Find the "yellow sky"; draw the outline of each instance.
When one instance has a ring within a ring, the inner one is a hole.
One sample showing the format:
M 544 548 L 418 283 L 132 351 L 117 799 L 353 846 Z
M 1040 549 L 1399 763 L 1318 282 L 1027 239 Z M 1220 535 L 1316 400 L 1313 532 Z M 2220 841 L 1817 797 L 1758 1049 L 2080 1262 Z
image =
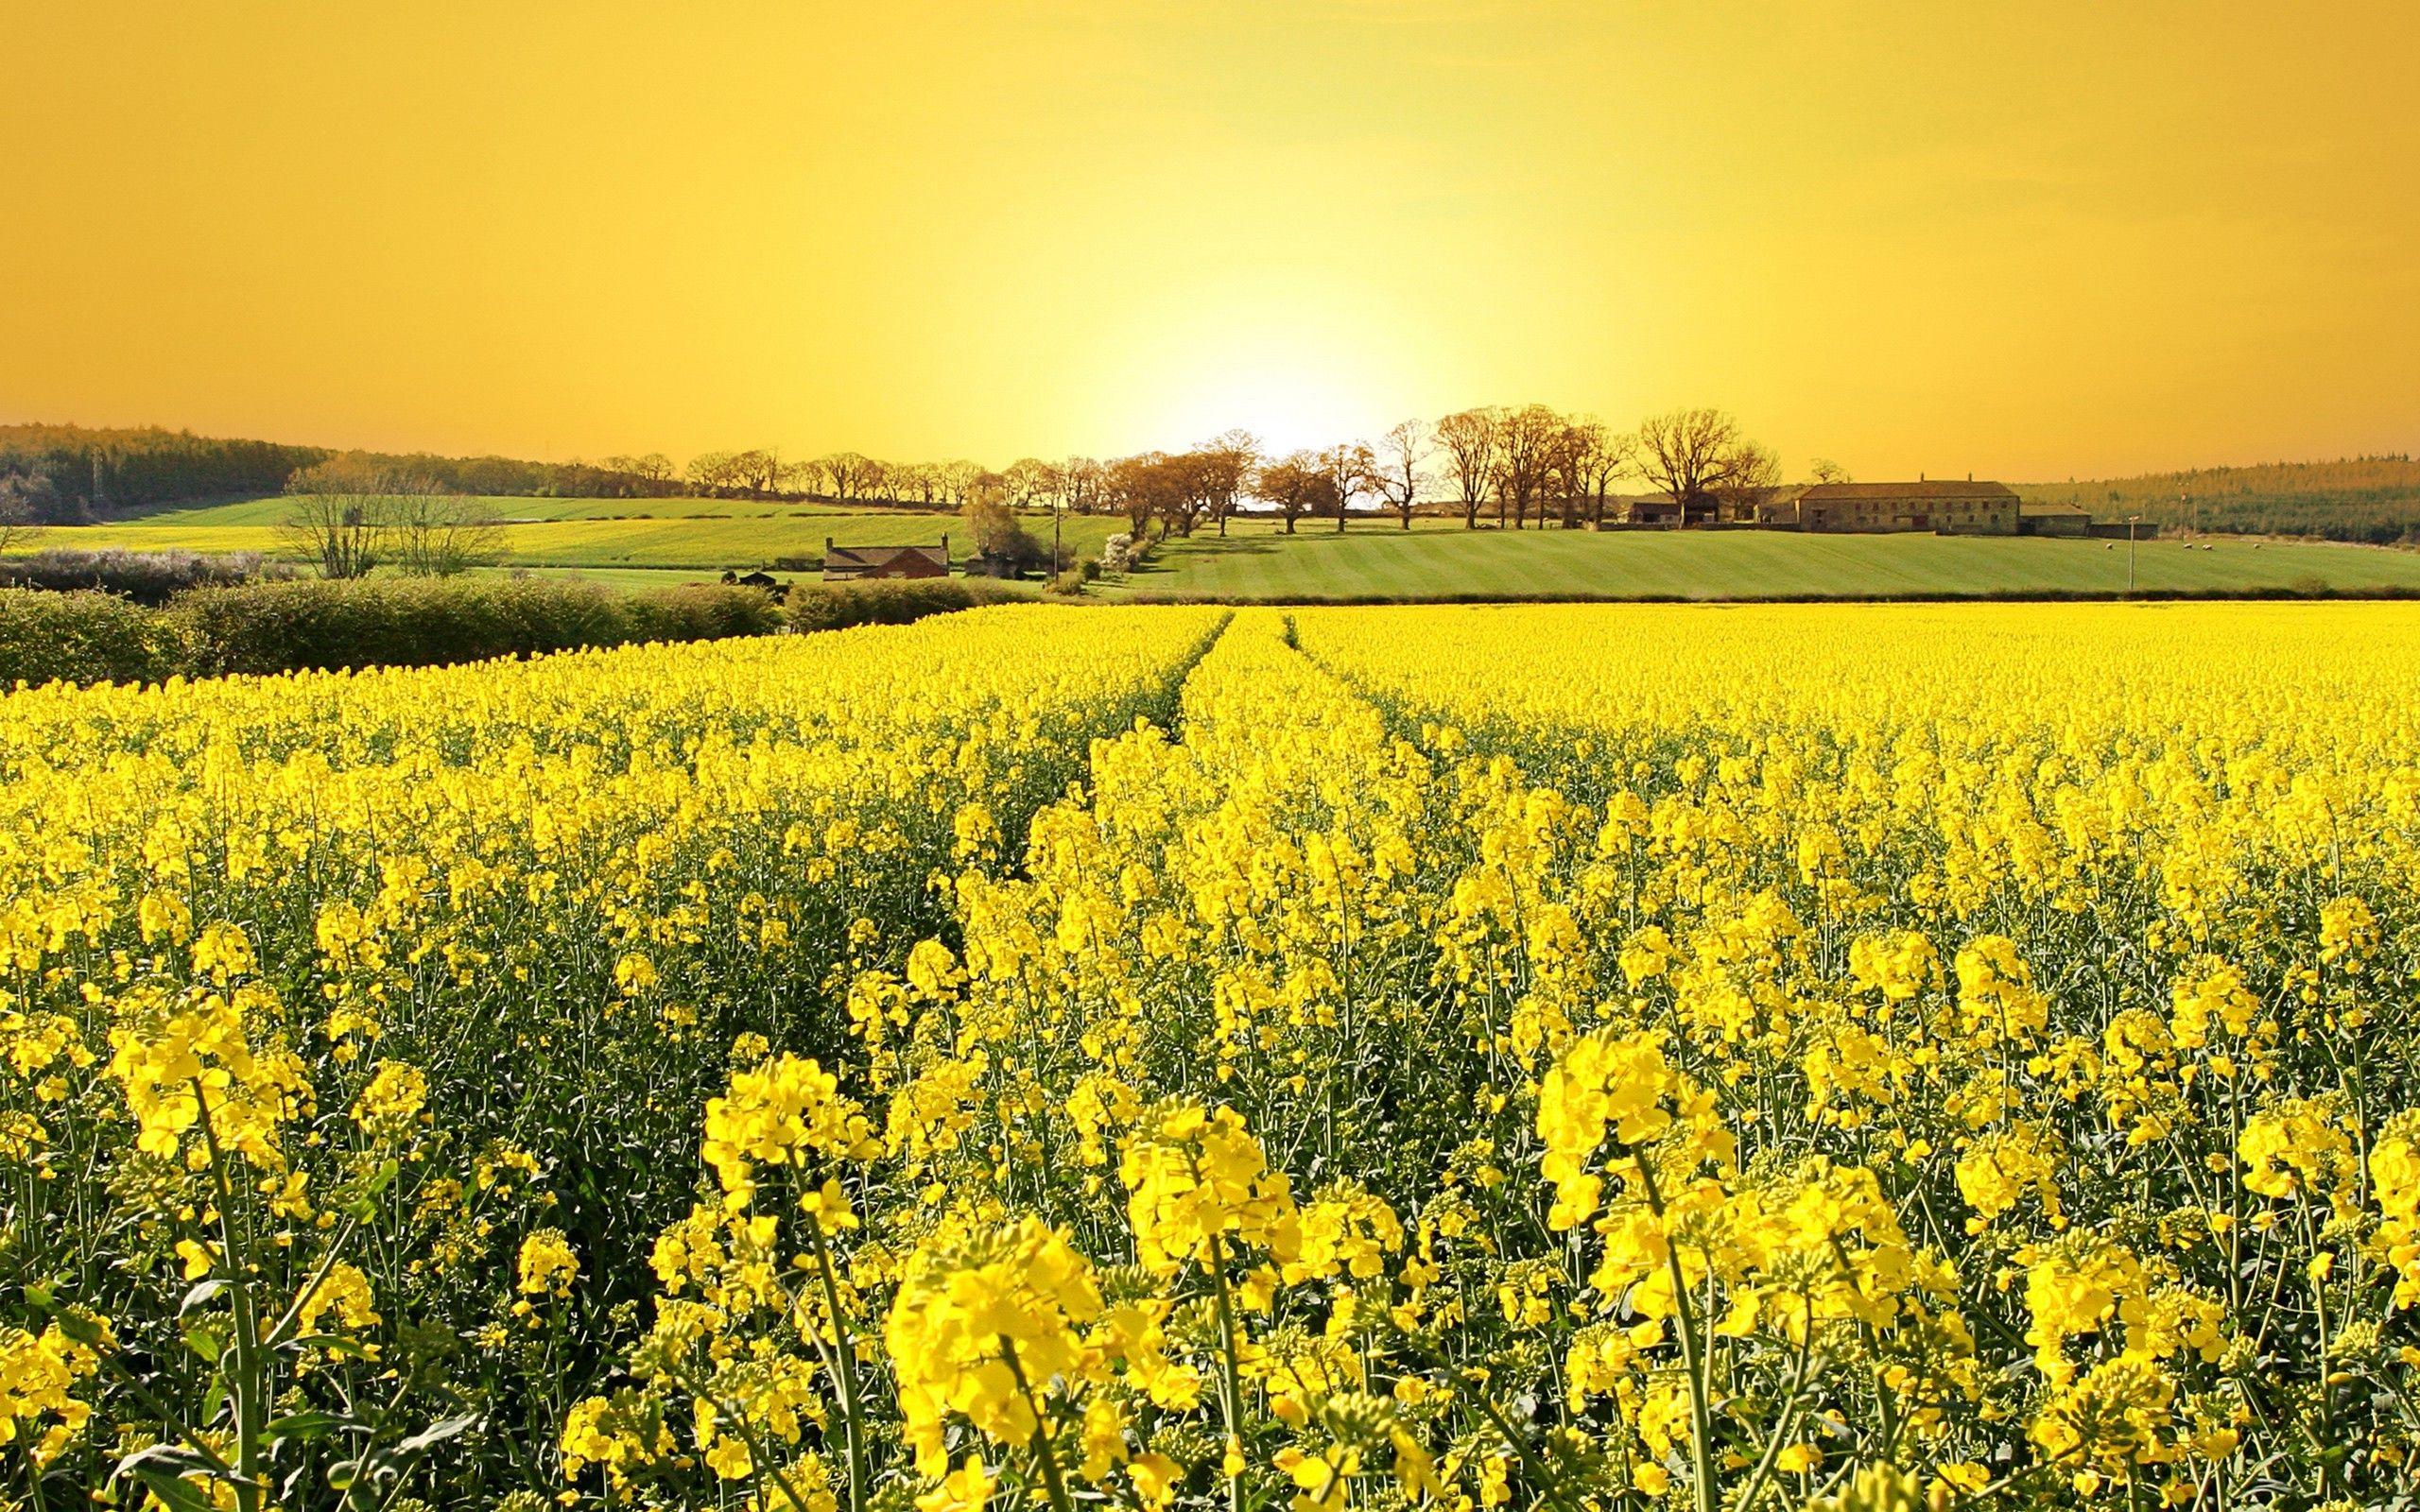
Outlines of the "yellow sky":
M 550 456 L 758 445 L 983 460 L 1182 445 L 1238 422 L 1290 445 L 1476 404 L 1540 401 L 1619 421 L 1685 403 L 1731 407 L 1796 471 L 1820 455 L 1870 478 L 1928 472 L 2044 478 L 2420 445 L 2420 9 L 2411 5 L 2069 4 L 1322 3 L 514 3 L 1 0 L 11 64 L 0 98 L 0 418 L 161 423 L 290 439 Z

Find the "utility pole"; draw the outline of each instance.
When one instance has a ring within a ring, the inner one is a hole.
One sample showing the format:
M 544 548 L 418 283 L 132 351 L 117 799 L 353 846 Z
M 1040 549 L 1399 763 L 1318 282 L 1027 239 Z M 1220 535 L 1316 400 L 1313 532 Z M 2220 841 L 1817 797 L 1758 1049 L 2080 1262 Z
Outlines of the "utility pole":
M 2135 526 L 2141 516 L 2136 515 L 2128 517 L 2129 530 L 2129 593 L 2130 596 L 2136 592 L 2136 560 L 2135 548 L 2136 531 Z
M 1064 498 L 1055 495 L 1052 500 L 1053 518 L 1052 576 L 1051 584 L 1054 589 L 1061 587 L 1062 567 L 1061 528 Z

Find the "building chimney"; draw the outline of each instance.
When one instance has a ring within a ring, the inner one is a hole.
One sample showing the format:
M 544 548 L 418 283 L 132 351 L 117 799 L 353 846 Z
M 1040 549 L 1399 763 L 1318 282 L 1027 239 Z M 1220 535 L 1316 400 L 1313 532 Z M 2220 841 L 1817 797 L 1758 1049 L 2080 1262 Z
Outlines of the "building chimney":
M 1926 481 L 1926 474 L 1920 471 L 1918 482 Z
M 944 533 L 941 541 L 944 567 L 948 565 L 950 558 L 948 533 Z
M 827 558 L 834 552 L 834 538 L 827 535 L 824 551 Z

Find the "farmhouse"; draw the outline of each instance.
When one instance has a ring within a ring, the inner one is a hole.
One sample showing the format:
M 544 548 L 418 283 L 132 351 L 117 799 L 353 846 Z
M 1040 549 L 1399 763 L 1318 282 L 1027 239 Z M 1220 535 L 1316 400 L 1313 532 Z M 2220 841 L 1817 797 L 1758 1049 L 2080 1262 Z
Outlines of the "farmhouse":
M 824 581 L 848 581 L 883 578 L 925 578 L 948 576 L 950 567 L 948 537 L 944 534 L 939 546 L 909 545 L 840 547 L 827 536 L 822 563 L 822 575 Z
M 1799 528 L 1808 531 L 1927 531 L 1955 534 L 2016 534 L 2019 522 L 2018 497 L 2012 489 L 1996 482 L 1930 480 L 1922 478 L 1912 482 L 1820 484 L 1806 488 L 1797 500 Z
M 2022 507 L 2018 524 L 2019 534 L 2051 536 L 2086 537 L 2093 533 L 2094 519 L 2087 510 L 2075 506 L 2046 504 L 2029 504 Z

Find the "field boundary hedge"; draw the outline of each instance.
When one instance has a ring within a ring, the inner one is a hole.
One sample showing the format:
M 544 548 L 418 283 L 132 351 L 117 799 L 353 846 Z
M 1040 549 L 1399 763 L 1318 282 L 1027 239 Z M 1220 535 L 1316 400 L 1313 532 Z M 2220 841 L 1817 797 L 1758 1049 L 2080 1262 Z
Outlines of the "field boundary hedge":
M 468 577 L 268 581 L 192 589 L 155 609 L 109 593 L 0 589 L 0 689 L 51 682 L 138 682 L 230 675 L 453 664 L 582 648 L 835 629 L 864 624 L 904 624 L 931 615 L 1020 597 L 992 585 L 942 580 L 800 590 L 783 603 L 758 588 L 706 584 L 631 593 L 579 581 Z

